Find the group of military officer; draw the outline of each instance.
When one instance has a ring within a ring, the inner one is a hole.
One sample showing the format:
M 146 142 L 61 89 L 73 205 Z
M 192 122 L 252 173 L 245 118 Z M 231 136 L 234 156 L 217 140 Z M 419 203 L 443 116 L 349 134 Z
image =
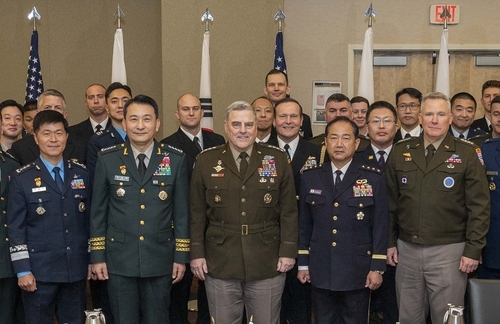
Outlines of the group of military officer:
M 353 121 L 351 102 L 343 94 L 333 94 L 325 103 L 325 133 L 308 141 L 304 139 L 304 115 L 300 104 L 287 96 L 290 89 L 285 73 L 273 69 L 266 77 L 265 97 L 250 103 L 237 100 L 227 108 L 224 122 L 227 144 L 222 136 L 200 129 L 203 110 L 197 97 L 188 93 L 179 98 L 175 115 L 180 123 L 179 130 L 159 143 L 153 137 L 160 127 L 159 108 L 152 98 L 142 95 L 132 97 L 130 88 L 115 82 L 106 89 L 97 83 L 86 88 L 86 101 L 95 114 L 105 112 L 105 118 L 92 118 L 68 129 L 64 97 L 56 90 L 49 90 L 39 98 L 33 138 L 13 146 L 12 154 L 26 165 L 22 167 L 8 154 L 0 151 L 1 189 L 5 222 L 2 256 L 8 264 L 0 282 L 4 296 L 10 303 L 3 303 L 5 323 L 12 323 L 16 286 L 21 287 L 27 323 L 50 323 L 55 314 L 59 323 L 81 323 L 84 319 L 86 279 L 94 279 L 93 297 L 110 319 L 120 323 L 186 323 L 186 307 L 193 274 L 200 280 L 198 323 L 279 323 L 311 323 L 311 303 L 316 323 L 366 323 L 371 296 L 379 303 L 386 323 L 424 323 L 429 315 L 434 323 L 441 319 L 448 302 L 463 304 L 466 276 L 477 268 L 488 229 L 490 214 L 488 187 L 493 197 L 499 184 L 495 137 L 500 134 L 500 97 L 491 101 L 486 112 L 493 129 L 483 146 L 485 156 L 472 142 L 452 137 L 453 108 L 448 98 L 436 92 L 422 98 L 417 89 L 405 88 L 396 96 L 397 108 L 382 100 L 366 107 L 365 129 Z M 498 228 L 492 216 L 491 243 L 484 251 L 484 277 L 498 275 L 496 253 L 499 247 L 492 230 Z M 405 125 L 404 139 L 393 146 L 398 119 Z M 257 113 L 265 105 L 270 102 L 272 123 L 265 122 L 267 113 Z M 78 154 L 83 135 L 89 138 L 85 157 Z M 359 128 L 367 130 L 369 138 L 359 134 Z M 259 134 L 268 144 L 257 143 Z M 453 285 L 444 279 L 453 275 Z M 454 200 L 444 205 L 446 197 Z

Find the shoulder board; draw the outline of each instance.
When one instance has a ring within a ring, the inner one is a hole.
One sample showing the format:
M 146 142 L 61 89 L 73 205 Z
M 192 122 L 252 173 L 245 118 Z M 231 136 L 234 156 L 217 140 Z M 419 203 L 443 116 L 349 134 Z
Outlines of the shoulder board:
M 20 168 L 16 170 L 16 173 L 20 174 L 35 167 L 35 163 L 33 162 Z
M 408 137 L 410 138 L 405 138 L 401 140 L 394 144 L 395 145 L 399 145 L 403 143 L 406 143 L 417 139 L 420 137 Z
M 121 145 L 116 145 L 104 148 L 101 149 L 102 154 L 105 154 L 110 152 L 117 151 L 120 149 L 121 149 L 122 145 L 125 145 L 123 144 L 119 144 Z
M 108 129 L 103 129 L 105 130 L 100 130 L 94 133 L 98 136 L 98 137 L 104 135 L 110 134 L 112 132 Z
M 172 151 L 181 155 L 182 153 L 183 155 L 183 150 L 177 148 L 168 144 L 160 143 L 159 146 L 163 149 L 168 149 L 166 150 Z
M 70 164 L 81 167 L 82 169 L 86 169 L 86 166 L 83 164 L 78 162 L 78 160 L 74 159 L 72 159 L 68 161 Z
M 12 155 L 8 152 L 2 151 L 0 149 L 0 156 L 2 156 L 2 158 L 5 157 L 7 157 L 15 161 L 17 161 L 17 159 Z
M 276 146 L 271 145 L 266 143 L 258 143 L 264 147 L 273 149 L 278 150 L 284 153 L 286 153 L 285 150 L 282 149 Z
M 302 172 L 305 172 L 317 169 L 319 169 L 317 168 L 321 166 L 317 165 L 314 165 L 312 166 L 308 166 L 307 168 L 303 168 Z
M 476 144 L 467 139 L 455 138 L 455 140 L 468 144 L 472 146 L 476 146 Z
M 382 171 L 379 168 L 373 167 L 366 165 L 361 165 L 360 167 L 361 169 L 371 171 L 376 173 L 381 174 Z
M 213 150 L 222 148 L 227 144 L 222 144 L 220 145 L 219 145 L 205 149 L 201 152 L 198 154 L 200 154 Z

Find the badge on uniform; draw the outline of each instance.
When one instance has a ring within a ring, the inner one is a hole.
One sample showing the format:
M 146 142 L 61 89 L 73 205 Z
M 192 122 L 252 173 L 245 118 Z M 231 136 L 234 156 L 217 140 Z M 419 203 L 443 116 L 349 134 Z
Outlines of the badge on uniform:
M 303 166 L 300 170 L 300 174 L 302 174 L 304 170 L 307 170 L 312 169 L 317 167 L 317 162 L 315 157 L 313 156 L 309 156 L 305 162 Z
M 484 165 L 484 161 L 482 155 L 481 150 L 480 148 L 476 148 L 475 150 L 478 158 L 481 164 Z
M 225 169 L 226 168 L 222 167 L 222 162 L 223 161 L 219 160 L 218 159 L 217 166 L 213 167 L 218 174 L 221 170 Z
M 78 208 L 80 212 L 84 212 L 86 208 L 86 206 L 84 202 L 80 202 L 78 206 Z
M 407 152 L 405 153 L 403 153 L 404 158 L 405 156 L 405 161 L 408 162 L 412 161 L 411 153 Z
M 317 189 L 310 189 L 310 192 L 308 193 L 312 194 L 321 195 L 322 191 L 323 190 Z
M 374 156 L 373 155 L 369 155 L 368 158 L 368 160 L 373 160 L 374 158 Z
M 41 181 L 41 177 L 36 177 L 34 180 L 36 186 L 39 187 L 40 187 L 42 182 Z
M 266 155 L 262 161 L 262 167 L 258 168 L 259 176 L 264 177 L 277 177 L 276 165 L 275 164 L 274 156 Z
M 158 195 L 159 199 L 163 201 L 165 201 L 168 197 L 168 193 L 163 190 L 161 190 Z
M 127 170 L 126 171 L 126 166 L 124 165 L 122 165 L 118 168 L 120 169 L 120 173 L 123 175 L 125 175 Z
M 401 178 L 401 183 L 403 184 L 407 184 L 408 180 L 408 177 L 405 175 L 404 174 Z
M 41 216 L 41 215 L 45 214 L 46 211 L 42 205 L 42 199 L 40 198 L 37 200 L 39 201 L 39 205 L 36 209 L 36 213 Z
M 153 175 L 154 176 L 160 176 L 164 175 L 168 176 L 172 175 L 171 171 L 170 162 L 170 157 L 165 155 L 159 165 L 156 169 Z
M 272 199 L 272 195 L 270 193 L 266 193 L 264 196 L 264 202 L 267 204 L 271 203 Z
M 359 179 L 361 180 L 356 180 L 356 184 L 353 187 L 354 197 L 358 197 L 373 196 L 373 189 L 371 185 L 367 182 L 367 179 Z
M 360 211 L 360 212 L 357 213 L 357 220 L 363 220 L 364 216 L 364 213 Z
M 116 192 L 117 196 L 119 197 L 123 197 L 125 194 L 125 190 L 123 188 L 119 188 Z
M 449 189 L 453 187 L 455 183 L 454 179 L 451 177 L 446 177 L 443 182 L 443 184 L 445 187 Z
M 217 203 L 221 202 L 221 197 L 219 195 L 215 195 L 214 197 L 214 201 Z
M 73 179 L 71 182 L 71 189 L 85 189 L 85 184 L 83 180 L 84 179 Z

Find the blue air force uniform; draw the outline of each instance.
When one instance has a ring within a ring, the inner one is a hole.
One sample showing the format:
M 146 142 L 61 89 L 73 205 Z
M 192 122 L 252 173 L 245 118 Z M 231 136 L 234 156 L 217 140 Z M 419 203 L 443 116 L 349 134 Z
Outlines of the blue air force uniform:
M 52 298 L 66 303 L 58 309 L 58 321 L 70 322 L 83 321 L 85 305 L 85 280 L 87 275 L 89 259 L 88 247 L 89 229 L 89 209 L 90 197 L 88 187 L 89 177 L 85 167 L 72 161 L 64 161 L 64 181 L 62 193 L 58 188 L 53 177 L 39 157 L 36 161 L 15 171 L 12 175 L 9 191 L 7 217 L 10 251 L 15 273 L 31 272 L 36 280 L 37 288 L 35 292 L 22 291 L 27 323 L 52 323 L 55 305 L 47 305 Z M 42 311 L 45 307 L 49 308 L 47 312 Z M 53 293 L 60 289 L 59 294 Z

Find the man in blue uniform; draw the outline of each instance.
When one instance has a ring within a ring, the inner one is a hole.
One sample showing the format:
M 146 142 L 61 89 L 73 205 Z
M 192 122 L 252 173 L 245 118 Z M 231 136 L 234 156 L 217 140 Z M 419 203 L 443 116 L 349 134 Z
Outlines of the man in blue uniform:
M 88 269 L 89 208 L 88 173 L 84 166 L 71 161 L 63 161 L 63 154 L 68 136 L 68 125 L 63 115 L 55 111 L 47 110 L 37 114 L 34 121 L 35 140 L 40 150 L 40 156 L 32 163 L 13 173 L 9 191 L 7 215 L 11 259 L 18 278 L 18 284 L 22 290 L 23 301 L 27 323 L 52 323 L 55 314 L 59 323 L 80 323 L 84 322 L 85 298 L 85 286 Z
M 99 153 L 93 187 L 93 198 L 91 228 L 91 258 L 93 269 L 99 280 L 107 280 L 112 313 L 116 322 L 121 324 L 130 323 L 170 323 L 169 318 L 170 291 L 172 284 L 182 280 L 190 249 L 188 216 L 189 186 L 183 152 L 168 145 L 160 144 L 153 139 L 160 126 L 158 107 L 153 99 L 144 95 L 138 95 L 125 104 L 123 114 L 123 128 L 127 132 L 128 142 L 103 150 Z
M 382 275 L 386 268 L 386 258 L 388 227 L 388 210 L 385 181 L 379 169 L 363 165 L 352 159 L 359 144 L 357 125 L 347 117 L 340 116 L 328 123 L 325 129 L 325 145 L 331 162 L 323 164 L 320 168 L 307 170 L 302 176 L 300 193 L 298 279 L 303 283 L 312 282 L 313 308 L 317 324 L 332 324 L 340 321 L 346 324 L 366 323 L 369 306 L 370 291 L 378 288 L 382 282 Z

